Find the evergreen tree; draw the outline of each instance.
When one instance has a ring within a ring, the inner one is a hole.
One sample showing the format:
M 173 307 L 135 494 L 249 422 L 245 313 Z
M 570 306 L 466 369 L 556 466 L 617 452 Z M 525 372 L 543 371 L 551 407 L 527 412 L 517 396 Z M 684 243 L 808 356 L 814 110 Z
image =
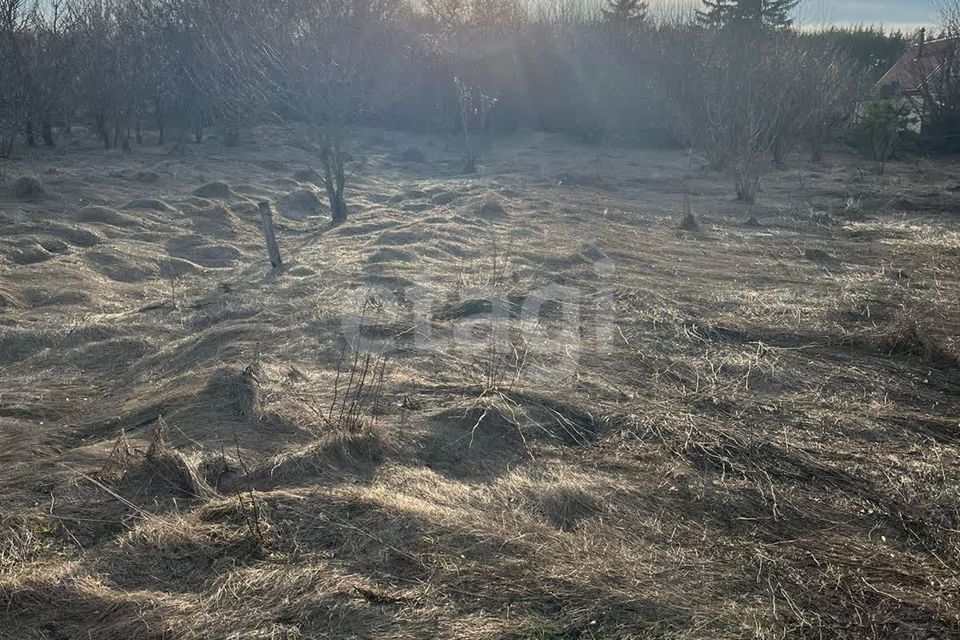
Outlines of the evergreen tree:
M 858 26 L 833 26 L 818 31 L 802 32 L 800 36 L 810 49 L 822 50 L 837 50 L 842 52 L 863 69 L 871 84 L 875 82 L 895 64 L 905 52 L 910 39 L 900 31 L 887 32 L 879 27 L 856 25 Z
M 799 0 L 702 0 L 704 8 L 698 12 L 698 21 L 705 26 L 720 27 L 737 24 L 742 24 L 773 29 L 789 29 L 792 25 L 791 11 L 799 4 Z
M 637 23 L 644 22 L 647 16 L 648 0 L 607 0 L 606 6 L 600 9 L 606 22 L 615 23 Z

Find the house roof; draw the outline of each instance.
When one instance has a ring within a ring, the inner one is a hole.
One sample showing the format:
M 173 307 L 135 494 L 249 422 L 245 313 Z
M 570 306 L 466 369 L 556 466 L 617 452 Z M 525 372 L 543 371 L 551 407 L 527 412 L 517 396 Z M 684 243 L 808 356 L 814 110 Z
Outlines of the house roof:
M 900 59 L 881 79 L 877 84 L 878 88 L 893 87 L 900 91 L 911 92 L 919 90 L 925 81 L 929 80 L 942 66 L 946 58 L 960 51 L 960 36 L 954 36 L 912 45 Z

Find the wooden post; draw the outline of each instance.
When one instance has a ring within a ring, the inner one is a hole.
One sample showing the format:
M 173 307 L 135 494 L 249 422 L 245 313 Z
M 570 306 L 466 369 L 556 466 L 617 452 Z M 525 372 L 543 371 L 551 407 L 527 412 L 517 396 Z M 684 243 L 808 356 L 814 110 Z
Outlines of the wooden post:
M 267 247 L 269 258 L 273 268 L 278 270 L 283 267 L 279 248 L 277 244 L 273 221 L 271 206 L 269 202 L 263 201 L 258 204 L 258 208 L 260 213 L 264 235 Z

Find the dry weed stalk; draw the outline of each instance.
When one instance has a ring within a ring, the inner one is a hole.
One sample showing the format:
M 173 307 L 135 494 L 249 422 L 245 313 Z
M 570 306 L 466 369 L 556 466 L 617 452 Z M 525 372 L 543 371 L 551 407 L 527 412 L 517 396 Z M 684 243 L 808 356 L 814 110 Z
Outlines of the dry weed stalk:
M 385 375 L 388 359 L 386 354 L 361 353 L 359 349 L 352 349 L 352 357 L 346 347 L 342 347 L 338 361 L 331 402 L 325 414 L 319 413 L 328 427 L 335 431 L 351 434 L 360 434 L 368 427 L 376 426 L 377 419 L 377 410 L 383 399 L 385 384 Z
M 239 490 L 235 494 L 247 533 L 251 540 L 255 540 L 261 549 L 270 548 L 274 544 L 270 535 L 269 526 L 264 510 L 263 503 L 251 488 L 245 498 L 243 492 Z
M 125 471 L 129 466 L 135 454 L 129 444 L 124 430 L 121 431 L 115 442 L 111 451 L 99 472 L 99 477 L 108 477 Z

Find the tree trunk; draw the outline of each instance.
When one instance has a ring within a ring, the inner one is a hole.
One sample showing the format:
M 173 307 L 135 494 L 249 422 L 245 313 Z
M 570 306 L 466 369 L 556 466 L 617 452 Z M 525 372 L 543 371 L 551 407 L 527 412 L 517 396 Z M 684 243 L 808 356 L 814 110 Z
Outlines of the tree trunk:
M 9 158 L 12 153 L 15 137 L 13 133 L 10 136 L 0 135 L 0 158 L 4 159 Z
M 107 151 L 111 148 L 110 141 L 110 137 L 105 115 L 102 112 L 98 112 L 96 119 L 96 125 L 98 133 L 104 143 L 104 147 Z
M 771 147 L 773 160 L 777 167 L 783 167 L 785 163 L 785 159 L 787 151 L 787 146 L 779 135 L 774 141 Z
M 347 206 L 344 199 L 342 186 L 336 185 L 331 179 L 327 178 L 325 184 L 331 211 L 332 220 L 333 224 L 340 224 L 346 221 L 348 216 Z
M 55 147 L 55 143 L 52 130 L 52 125 L 49 117 L 44 119 L 42 126 L 42 136 L 45 146 L 50 147 Z
M 162 113 L 158 113 L 157 118 L 158 136 L 157 145 L 162 147 L 165 143 L 165 122 Z
M 240 141 L 240 131 L 239 127 L 231 124 L 226 126 L 224 132 L 224 142 L 227 147 L 236 147 Z
M 347 206 L 341 193 L 336 196 L 335 204 L 332 209 L 332 222 L 335 224 L 341 224 L 347 221 L 348 213 Z
M 348 211 L 344 196 L 346 177 L 344 169 L 343 152 L 340 141 L 332 135 L 328 134 L 321 143 L 321 159 L 324 170 L 324 183 L 330 205 L 333 224 L 340 224 L 346 221 L 348 216 Z
M 477 173 L 478 155 L 469 141 L 465 143 L 467 147 L 464 156 L 464 163 L 463 174 L 473 174 Z
M 824 158 L 824 147 L 823 140 L 819 136 L 815 136 L 811 141 L 811 161 L 814 163 L 821 163 Z
M 478 165 L 480 154 L 479 142 L 469 129 L 469 124 L 464 120 L 463 127 L 464 161 L 463 174 L 473 174 L 477 172 Z

